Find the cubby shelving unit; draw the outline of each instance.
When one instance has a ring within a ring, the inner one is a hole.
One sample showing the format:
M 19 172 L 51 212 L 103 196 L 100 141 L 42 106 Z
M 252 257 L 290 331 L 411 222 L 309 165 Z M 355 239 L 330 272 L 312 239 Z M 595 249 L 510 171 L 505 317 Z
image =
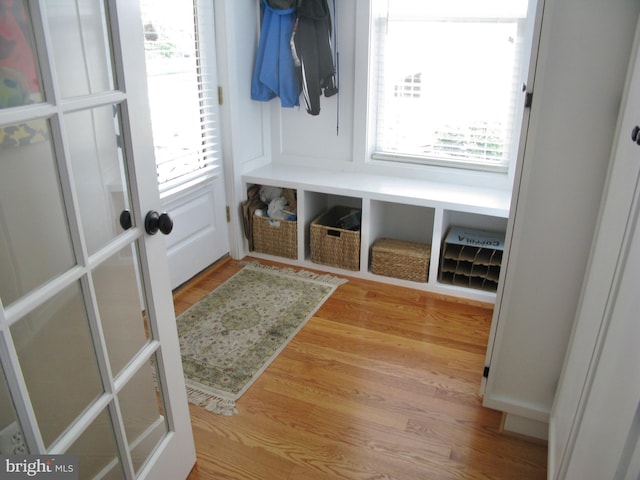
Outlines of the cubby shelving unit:
M 420 180 L 353 173 L 277 164 L 271 164 L 244 174 L 242 179 L 245 190 L 255 184 L 293 188 L 297 191 L 298 223 L 298 256 L 296 260 L 249 252 L 253 256 L 343 275 L 362 278 L 491 303 L 495 301 L 495 292 L 439 282 L 439 271 L 443 242 L 451 226 L 457 226 L 505 232 L 510 204 L 510 192 L 506 191 L 432 182 Z M 337 204 L 362 209 L 360 271 L 351 271 L 313 263 L 310 259 L 310 223 L 328 209 Z M 370 270 L 371 247 L 376 240 L 382 237 L 431 244 L 431 257 L 427 282 L 416 282 L 373 274 Z

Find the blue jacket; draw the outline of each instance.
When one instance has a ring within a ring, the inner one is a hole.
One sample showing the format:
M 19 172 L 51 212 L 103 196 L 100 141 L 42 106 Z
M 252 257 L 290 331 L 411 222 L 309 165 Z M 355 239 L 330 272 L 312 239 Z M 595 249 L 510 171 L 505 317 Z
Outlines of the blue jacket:
M 268 101 L 276 97 L 280 97 L 282 107 L 293 107 L 299 105 L 300 86 L 295 69 L 290 45 L 291 37 L 296 18 L 296 8 L 282 9 L 275 9 L 271 7 L 263 0 L 261 6 L 263 16 L 262 21 L 260 38 L 252 80 L 251 89 L 251 98 L 260 101 Z

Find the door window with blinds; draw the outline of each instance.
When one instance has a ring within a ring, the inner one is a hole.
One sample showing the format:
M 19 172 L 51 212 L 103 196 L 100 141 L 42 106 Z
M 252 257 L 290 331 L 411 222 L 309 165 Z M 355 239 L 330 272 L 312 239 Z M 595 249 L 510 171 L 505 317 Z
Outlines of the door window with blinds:
M 506 172 L 516 154 L 523 100 L 522 88 L 525 54 L 524 50 L 528 8 L 528 0 L 439 0 L 423 1 L 401 0 L 372 0 L 372 91 L 374 110 L 370 120 L 374 136 L 373 155 L 374 159 Z
M 217 97 L 213 3 L 203 1 L 141 0 L 141 10 L 145 40 L 147 80 L 160 194 L 164 197 L 202 183 L 215 176 L 222 167 L 218 138 Z

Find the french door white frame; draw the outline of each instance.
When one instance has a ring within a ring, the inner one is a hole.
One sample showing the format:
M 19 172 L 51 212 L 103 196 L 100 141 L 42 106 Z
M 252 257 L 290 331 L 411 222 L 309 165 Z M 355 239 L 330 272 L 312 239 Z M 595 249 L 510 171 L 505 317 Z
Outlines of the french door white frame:
M 54 150 L 76 261 L 76 265 L 4 308 L 0 298 L 0 361 L 29 453 L 63 454 L 105 409 L 109 411 L 125 478 L 175 479 L 186 478 L 196 460 L 180 357 L 164 242 L 161 236 L 148 236 L 144 229 L 145 212 L 160 209 L 147 96 L 141 21 L 137 3 L 129 0 L 110 0 L 105 2 L 105 24 L 109 27 L 116 90 L 63 101 L 55 72 L 50 33 L 46 17 L 47 1 L 28 3 L 33 26 L 45 102 L 24 107 L 0 110 L 0 127 L 42 118 L 49 119 L 52 146 Z M 10 329 L 12 325 L 46 301 L 51 300 L 79 280 L 104 391 L 55 442 L 47 447 L 40 431 Z M 90 256 L 82 231 L 81 218 L 62 120 L 63 114 L 106 105 L 119 105 L 123 147 L 126 152 L 130 205 L 134 226 L 118 236 L 105 247 Z M 98 307 L 91 272 L 105 260 L 133 243 L 136 248 L 150 334 L 148 341 L 115 379 L 108 360 L 104 333 L 96 314 Z M 117 395 L 137 372 L 155 358 L 158 371 L 157 383 L 162 392 L 163 410 L 168 432 L 136 477 L 127 441 L 123 417 Z

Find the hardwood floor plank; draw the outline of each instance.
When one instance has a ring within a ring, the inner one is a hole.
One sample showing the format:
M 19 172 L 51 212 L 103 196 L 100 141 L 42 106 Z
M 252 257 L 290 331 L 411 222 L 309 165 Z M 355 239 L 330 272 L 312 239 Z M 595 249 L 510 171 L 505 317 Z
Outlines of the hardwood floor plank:
M 501 413 L 482 407 L 479 389 L 492 313 L 491 306 L 477 302 L 464 302 L 411 289 L 350 278 L 347 284 L 340 286 L 237 403 L 239 414 L 229 417 L 214 415 L 199 407 L 190 405 L 198 462 L 188 480 L 229 479 L 269 480 L 388 479 L 392 480 L 441 479 L 505 480 L 520 479 L 541 480 L 546 477 L 546 446 L 500 434 Z M 240 262 L 226 259 L 173 292 L 177 315 L 242 268 Z
M 475 354 L 475 364 L 472 359 L 456 358 L 460 352 L 455 352 L 450 356 L 445 353 L 429 351 L 432 347 L 418 351 L 408 348 L 403 350 L 402 346 L 410 343 L 403 341 L 401 346 L 392 346 L 377 342 L 358 343 L 356 337 L 352 337 L 350 346 L 345 344 L 343 335 L 339 332 L 342 328 L 335 331 L 340 344 L 328 347 L 313 343 L 331 341 L 331 335 L 324 335 L 320 338 L 311 330 L 315 328 L 314 318 L 307 325 L 299 337 L 294 340 L 299 352 L 309 357 L 322 359 L 328 361 L 340 355 L 340 362 L 349 365 L 362 367 L 366 370 L 383 373 L 392 376 L 410 379 L 417 383 L 438 386 L 445 384 L 454 385 L 458 389 L 468 392 L 477 392 L 482 369 L 479 365 L 484 361 L 483 357 Z M 439 350 L 436 345 L 432 350 Z

